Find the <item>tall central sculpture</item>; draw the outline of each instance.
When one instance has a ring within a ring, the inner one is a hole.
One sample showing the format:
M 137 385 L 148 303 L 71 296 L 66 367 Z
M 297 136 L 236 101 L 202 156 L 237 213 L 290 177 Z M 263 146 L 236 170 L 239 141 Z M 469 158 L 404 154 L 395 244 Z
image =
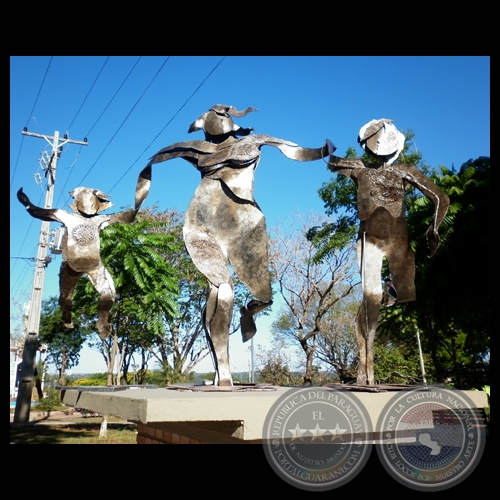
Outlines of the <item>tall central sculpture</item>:
M 272 294 L 268 264 L 268 243 L 264 216 L 253 196 L 255 170 L 260 160 L 260 150 L 262 146 L 272 146 L 277 148 L 288 158 L 299 161 L 317 160 L 328 155 L 328 141 L 323 147 L 315 149 L 303 148 L 294 143 L 265 135 L 251 135 L 253 128 L 241 128 L 233 122 L 232 117 L 243 117 L 256 109 L 250 108 L 240 111 L 231 106 L 217 104 L 201 115 L 189 128 L 188 133 L 204 130 L 205 139 L 172 144 L 156 153 L 139 175 L 136 196 L 136 207 L 140 206 L 149 192 L 153 165 L 176 158 L 182 158 L 197 168 L 201 174 L 201 181 L 187 210 L 183 231 L 185 245 L 195 265 L 209 280 L 209 290 L 206 306 L 203 312 L 203 322 L 215 362 L 215 384 L 221 386 L 232 386 L 232 379 L 229 362 L 229 334 L 233 310 L 234 288 L 229 269 L 229 265 L 255 298 L 240 309 L 240 322 L 243 341 L 247 341 L 255 335 L 256 328 L 253 316 L 272 304 Z

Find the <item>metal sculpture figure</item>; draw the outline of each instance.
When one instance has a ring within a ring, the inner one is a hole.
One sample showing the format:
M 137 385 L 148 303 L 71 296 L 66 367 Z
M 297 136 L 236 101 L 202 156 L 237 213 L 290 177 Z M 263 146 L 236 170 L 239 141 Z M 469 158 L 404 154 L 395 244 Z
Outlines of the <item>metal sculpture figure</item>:
M 329 167 L 333 172 L 340 173 L 352 179 L 357 186 L 357 214 L 360 221 L 357 244 L 358 261 L 362 279 L 363 300 L 356 317 L 356 332 L 360 361 L 356 383 L 363 385 L 374 385 L 373 352 L 374 339 L 382 301 L 385 306 L 416 300 L 414 279 L 415 273 L 415 256 L 409 244 L 404 202 L 404 191 L 408 185 L 414 186 L 433 202 L 435 207 L 433 220 L 426 233 L 430 257 L 434 255 L 439 243 L 438 228 L 446 214 L 449 204 L 449 197 L 414 165 L 393 163 L 403 150 L 405 138 L 388 119 L 371 120 L 359 130 L 358 142 L 365 151 L 377 159 L 377 163 L 369 163 L 356 159 L 339 158 L 330 154 Z M 383 257 L 387 258 L 392 280 L 386 280 L 384 292 L 380 283 Z
M 232 386 L 232 380 L 229 363 L 229 331 L 231 322 L 234 297 L 234 288 L 228 267 L 229 262 L 238 277 L 256 298 L 240 309 L 240 324 L 244 343 L 255 335 L 256 328 L 253 316 L 273 304 L 268 263 L 268 243 L 264 216 L 253 196 L 254 172 L 260 160 L 260 150 L 262 146 L 272 146 L 277 148 L 288 158 L 299 161 L 317 160 L 328 155 L 328 145 L 315 149 L 303 148 L 294 143 L 265 135 L 250 135 L 253 128 L 241 128 L 233 122 L 232 117 L 243 117 L 256 109 L 250 108 L 240 111 L 231 106 L 217 104 L 200 116 L 189 128 L 188 133 L 203 130 L 206 139 L 172 144 L 155 154 L 139 176 L 136 194 L 136 206 L 141 204 L 149 191 L 152 165 L 176 158 L 184 158 L 201 172 L 201 181 L 187 210 L 183 231 L 185 245 L 196 267 L 207 277 L 210 286 L 206 306 L 203 313 L 203 322 L 215 362 L 215 384 L 221 386 Z
M 21 187 L 17 194 L 18 200 L 24 205 L 31 216 L 46 221 L 54 221 L 63 224 L 65 231 L 62 244 L 62 260 L 59 277 L 60 292 L 59 303 L 62 309 L 64 326 L 69 329 L 73 329 L 72 316 L 72 298 L 74 290 L 78 281 L 83 274 L 87 274 L 93 286 L 100 295 L 98 306 L 98 319 L 97 326 L 101 339 L 107 338 L 111 332 L 108 320 L 110 310 L 114 303 L 116 294 L 112 277 L 101 261 L 100 254 L 100 238 L 99 233 L 110 224 L 119 223 L 130 223 L 134 221 L 139 208 L 109 215 L 97 215 L 102 211 L 115 205 L 109 201 L 109 196 L 98 190 L 84 187 L 78 187 L 69 193 L 75 200 L 69 207 L 76 213 L 72 213 L 59 209 L 46 209 L 33 205 Z

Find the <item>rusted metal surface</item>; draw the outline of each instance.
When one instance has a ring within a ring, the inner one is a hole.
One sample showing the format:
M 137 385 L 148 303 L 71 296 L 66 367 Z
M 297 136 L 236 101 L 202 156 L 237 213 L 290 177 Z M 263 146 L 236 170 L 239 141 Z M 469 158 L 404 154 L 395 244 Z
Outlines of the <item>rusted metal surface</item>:
M 231 386 L 203 385 L 198 386 L 196 385 L 183 385 L 179 384 L 174 386 L 167 386 L 166 389 L 171 390 L 181 391 L 204 392 L 261 392 L 276 391 L 276 387 L 268 384 L 235 384 Z
M 375 393 L 393 391 L 423 389 L 427 386 L 417 385 L 391 384 L 361 385 L 359 384 L 344 384 L 328 383 L 321 386 L 338 390 L 343 390 L 355 392 L 366 392 Z
M 377 163 L 367 163 L 358 159 L 346 159 L 334 156 L 332 150 L 328 163 L 331 171 L 342 174 L 353 180 L 357 187 L 357 213 L 360 220 L 357 249 L 362 282 L 363 301 L 356 317 L 356 331 L 360 360 L 357 381 L 360 385 L 374 385 L 373 360 L 374 338 L 384 294 L 381 282 L 382 261 L 387 258 L 391 275 L 390 287 L 391 297 L 386 296 L 384 301 L 386 306 L 415 300 L 415 258 L 409 243 L 404 203 L 404 192 L 409 185 L 414 186 L 434 203 L 434 217 L 427 231 L 429 256 L 433 256 L 439 244 L 438 228 L 448 211 L 449 197 L 414 165 L 393 163 L 403 150 L 405 138 L 388 119 L 371 120 L 359 130 L 358 141 L 365 151 L 377 159 Z
M 241 308 L 241 329 L 243 341 L 251 339 L 257 331 L 253 316 L 272 304 L 272 295 L 268 265 L 268 244 L 265 218 L 253 196 L 255 170 L 260 160 L 262 146 L 272 146 L 278 148 L 286 157 L 298 161 L 310 161 L 319 159 L 328 155 L 327 145 L 315 149 L 303 148 L 291 142 L 260 134 L 251 135 L 253 128 L 242 128 L 233 122 L 232 117 L 242 117 L 257 109 L 250 108 L 240 111 L 231 106 L 217 104 L 201 115 L 189 128 L 188 133 L 203 130 L 206 139 L 174 143 L 156 153 L 139 175 L 136 194 L 136 207 L 143 202 L 149 191 L 153 165 L 176 158 L 183 158 L 200 171 L 202 178 L 187 211 L 183 231 L 185 245 L 195 265 L 209 279 L 210 287 L 204 315 L 204 325 L 214 357 L 216 373 L 216 386 L 232 386 L 232 380 L 229 365 L 228 344 L 234 296 L 234 289 L 228 268 L 229 264 L 254 297 L 246 306 Z
M 98 215 L 103 211 L 115 205 L 109 201 L 109 196 L 99 190 L 85 187 L 79 187 L 70 192 L 74 200 L 70 207 L 76 213 L 71 213 L 61 209 L 47 209 L 35 206 L 21 188 L 17 194 L 18 200 L 24 205 L 31 216 L 45 221 L 52 221 L 61 223 L 65 230 L 62 245 L 62 260 L 59 277 L 59 286 L 60 290 L 59 303 L 62 309 L 64 326 L 69 329 L 75 328 L 72 321 L 72 298 L 77 282 L 83 274 L 87 275 L 99 295 L 97 328 L 102 339 L 106 338 L 110 335 L 109 313 L 114 303 L 116 294 L 112 276 L 102 263 L 100 255 L 100 232 L 110 224 L 119 223 L 131 223 L 135 219 L 138 209 L 131 210 L 109 215 Z

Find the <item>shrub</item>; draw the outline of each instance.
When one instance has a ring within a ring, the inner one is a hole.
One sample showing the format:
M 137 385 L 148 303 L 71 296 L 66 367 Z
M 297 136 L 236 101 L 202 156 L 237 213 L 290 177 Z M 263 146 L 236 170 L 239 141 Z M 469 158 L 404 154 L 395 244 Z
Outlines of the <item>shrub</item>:
M 97 378 L 91 378 L 85 377 L 87 378 L 82 378 L 77 380 L 72 383 L 72 386 L 106 386 L 106 380 L 102 380 Z
M 60 399 L 59 392 L 54 389 L 54 387 L 49 387 L 47 392 L 47 396 L 37 401 L 38 402 L 34 405 L 34 409 L 40 411 L 51 411 L 61 405 Z

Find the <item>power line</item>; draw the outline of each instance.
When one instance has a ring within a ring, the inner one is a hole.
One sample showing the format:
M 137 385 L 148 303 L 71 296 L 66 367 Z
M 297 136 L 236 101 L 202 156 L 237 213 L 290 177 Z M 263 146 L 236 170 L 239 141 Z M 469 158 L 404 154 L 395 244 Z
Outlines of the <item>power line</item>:
M 157 135 L 153 139 L 140 155 L 112 187 L 113 190 L 150 147 L 153 143 L 164 131 L 174 119 L 193 97 L 199 91 L 214 72 L 218 68 L 225 58 L 225 56 L 218 61 L 201 82 L 191 94 L 167 122 Z M 167 57 L 155 75 L 119 127 L 102 152 L 82 180 L 86 178 L 104 152 L 109 146 L 123 125 L 150 87 L 168 61 L 170 57 Z M 118 94 L 137 66 L 142 57 L 138 57 L 131 69 L 111 98 L 108 103 L 94 123 L 87 134 L 88 137 L 97 124 Z M 32 114 L 35 108 L 47 75 L 52 61 L 51 57 L 35 100 L 31 114 Z M 79 109 L 79 111 L 70 124 L 73 124 L 84 103 L 102 72 L 104 67 L 108 60 L 106 59 L 88 93 Z M 64 190 L 69 180 L 69 175 L 62 188 L 61 194 L 59 196 L 58 203 L 64 194 Z M 27 232 L 19 252 L 20 254 L 25 244 L 27 236 Z M 12 267 L 16 269 L 16 261 Z M 30 220 L 30 227 L 34 221 Z
M 87 133 L 85 137 L 89 138 L 92 131 L 100 120 L 113 101 L 136 67 L 139 62 L 142 58 L 140 55 L 137 60 L 129 72 L 123 80 L 96 120 Z M 67 183 L 68 183 L 71 176 L 72 171 L 71 169 L 62 188 L 56 204 L 58 204 L 65 191 Z M 80 146 L 77 156 L 79 155 L 81 150 L 82 150 L 83 146 Z
M 87 137 L 99 121 L 134 70 L 142 57 L 141 55 L 137 60 L 108 103 L 90 129 Z M 147 91 L 154 80 L 158 75 L 170 57 L 167 57 L 158 71 L 136 103 L 120 126 L 115 134 L 101 154 L 102 155 L 125 122 L 128 117 Z M 70 125 L 71 126 L 74 122 L 82 108 L 91 91 L 94 87 L 106 64 L 109 58 L 109 56 L 102 66 L 89 91 L 84 99 Z M 31 117 L 35 108 L 52 61 L 52 57 L 51 57 L 31 111 L 30 116 Z M 64 190 L 71 176 L 71 170 L 63 186 L 58 199 L 58 204 L 64 193 Z M 21 253 L 26 241 L 29 231 L 27 231 L 19 251 Z M 17 261 L 13 266 L 11 273 L 12 274 L 16 268 Z M 20 148 L 16 165 L 17 166 L 19 159 L 21 148 Z M 30 228 L 32 225 L 34 220 L 30 220 Z M 11 182 L 11 189 L 14 179 L 14 175 Z M 24 134 L 22 139 L 24 142 Z M 83 145 L 79 149 L 80 152 Z M 90 168 L 86 175 L 90 172 Z M 91 168 L 95 165 L 96 161 Z M 30 119 L 28 118 L 28 123 Z
M 199 85 L 182 105 L 174 114 L 166 124 L 136 159 L 112 187 L 109 191 L 110 193 L 118 185 L 125 176 L 144 154 L 151 146 L 153 143 L 163 132 L 173 120 L 192 98 L 200 89 L 225 58 L 227 56 L 223 56 L 221 59 L 214 67 Z
M 102 156 L 111 143 L 114 139 L 122 127 L 128 119 L 133 111 L 141 100 L 161 71 L 170 58 L 170 56 L 168 56 L 159 69 L 146 88 L 133 106 L 124 119 L 118 128 L 100 154 L 93 164 L 88 170 L 78 185 L 81 185 L 90 172 L 95 166 L 98 161 Z
M 51 55 L 48 65 L 41 83 L 36 97 L 31 111 L 30 116 L 27 121 L 25 127 L 27 127 L 30 119 L 33 114 L 35 108 L 42 89 L 52 61 L 53 57 Z
M 27 126 L 31 117 L 32 116 L 42 89 L 53 58 L 53 56 L 51 56 L 44 75 L 37 94 L 31 111 L 26 123 L 25 127 L 27 128 Z M 11 191 L 17 168 L 20 154 L 24 141 L 24 136 L 21 141 L 21 142 L 16 160 L 16 162 L 14 166 L 13 173 L 10 185 L 10 189 Z
M 28 260 L 34 262 L 36 261 L 36 258 L 34 257 L 12 257 L 11 255 L 10 259 L 17 259 Z
M 90 88 L 82 102 L 73 119 L 67 129 L 68 134 L 71 129 L 71 127 L 78 116 L 82 108 L 91 92 L 99 78 L 103 70 L 109 59 L 109 56 L 108 56 L 102 66 L 100 70 Z
M 222 62 L 225 58 L 225 55 L 214 67 L 199 85 L 192 93 L 184 103 L 160 131 L 149 144 L 148 147 L 149 148 L 153 142 L 154 142 L 173 120 L 186 105 L 192 98 L 196 94 L 218 67 Z
M 103 110 L 97 119 L 88 132 L 87 131 L 86 137 L 89 137 L 91 132 L 100 120 L 103 115 L 119 92 L 130 76 L 136 67 L 139 62 L 142 58 L 142 56 L 140 56 L 135 63 L 120 85 Z

